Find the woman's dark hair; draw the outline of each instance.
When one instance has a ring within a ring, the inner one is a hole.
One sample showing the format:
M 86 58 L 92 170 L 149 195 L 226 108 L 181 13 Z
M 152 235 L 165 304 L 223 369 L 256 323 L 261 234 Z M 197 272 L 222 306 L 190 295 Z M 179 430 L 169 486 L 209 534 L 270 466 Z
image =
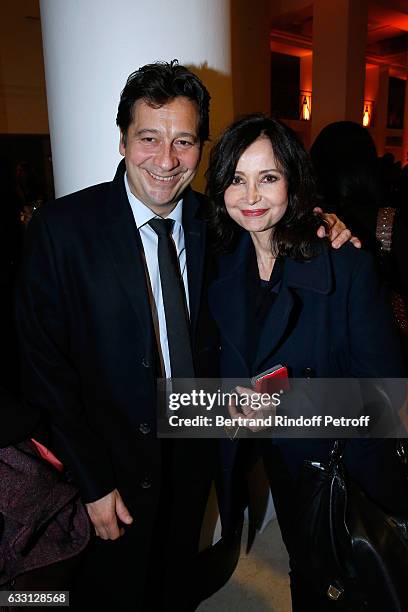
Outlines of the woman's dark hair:
M 330 123 L 319 133 L 312 146 L 310 152 L 317 177 L 319 193 L 325 201 L 325 206 L 346 218 L 354 209 L 367 206 L 377 208 L 385 205 L 386 195 L 385 187 L 374 141 L 367 129 L 357 123 L 346 121 Z
M 121 95 L 116 121 L 125 140 L 128 128 L 132 121 L 135 102 L 141 99 L 153 107 L 159 107 L 179 96 L 184 96 L 196 103 L 199 111 L 199 136 L 201 145 L 209 138 L 209 108 L 210 96 L 206 88 L 199 78 L 185 67 L 179 64 L 177 60 L 173 60 L 169 63 L 165 62 L 157 62 L 143 66 L 129 76 Z
M 321 217 L 313 213 L 313 208 L 316 204 L 316 193 L 314 176 L 309 156 L 293 131 L 281 122 L 261 114 L 251 114 L 238 120 L 227 128 L 211 151 L 209 167 L 206 174 L 207 184 L 206 192 L 210 202 L 210 214 L 209 223 L 216 250 L 220 252 L 229 251 L 234 245 L 242 230 L 228 215 L 224 201 L 224 192 L 231 185 L 239 159 L 246 149 L 260 137 L 268 138 L 271 144 L 276 162 L 286 181 L 288 194 L 288 205 L 284 215 L 274 227 L 271 249 L 274 254 L 300 259 L 308 259 L 315 254 L 317 241 L 316 231 L 319 225 L 325 224 Z

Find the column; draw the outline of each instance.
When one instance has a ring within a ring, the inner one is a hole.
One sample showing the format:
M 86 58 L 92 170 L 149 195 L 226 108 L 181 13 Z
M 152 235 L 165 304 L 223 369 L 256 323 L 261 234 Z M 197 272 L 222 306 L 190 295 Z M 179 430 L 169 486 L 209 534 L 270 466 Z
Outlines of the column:
M 270 113 L 270 89 L 271 85 L 270 62 L 270 33 L 269 4 L 268 0 L 257 0 L 253 3 L 246 0 L 231 0 L 231 37 L 234 116 L 238 116 L 254 112 Z
M 388 104 L 389 82 L 389 67 L 384 65 L 379 67 L 378 90 L 376 105 L 375 136 L 376 146 L 378 155 L 381 156 L 385 153 L 386 137 L 388 114 Z
M 403 144 L 402 149 L 401 162 L 403 166 L 408 163 L 408 73 L 405 88 L 405 102 L 404 111 Z
M 313 36 L 313 86 L 312 141 L 325 125 L 335 121 L 346 120 L 361 122 L 363 109 L 367 16 L 368 0 L 329 0 L 315 0 L 314 5 Z
M 300 89 L 305 91 L 312 92 L 313 80 L 313 56 L 312 52 L 300 57 Z
M 300 92 L 309 92 L 305 95 L 310 95 L 309 102 L 309 111 L 313 114 L 313 97 L 312 93 L 313 85 L 313 75 L 312 71 L 313 67 L 313 56 L 311 51 L 310 53 L 300 58 L 300 81 L 299 86 Z M 302 139 L 304 146 L 308 149 L 310 148 L 311 126 L 311 121 L 301 121 L 302 133 Z M 302 97 L 300 95 L 299 104 L 299 117 L 300 115 L 300 104 Z
M 60 196 L 99 182 L 111 180 L 120 157 L 118 152 L 119 134 L 115 121 L 120 93 L 129 74 L 144 64 L 156 61 L 168 61 L 175 58 L 187 65 L 203 79 L 213 98 L 211 106 L 211 129 L 214 136 L 232 119 L 231 62 L 230 41 L 230 0 L 174 0 L 170 3 L 166 0 L 119 0 L 115 4 L 109 0 L 40 0 L 48 106 L 56 195 Z M 202 187 L 202 180 L 198 178 L 198 187 Z

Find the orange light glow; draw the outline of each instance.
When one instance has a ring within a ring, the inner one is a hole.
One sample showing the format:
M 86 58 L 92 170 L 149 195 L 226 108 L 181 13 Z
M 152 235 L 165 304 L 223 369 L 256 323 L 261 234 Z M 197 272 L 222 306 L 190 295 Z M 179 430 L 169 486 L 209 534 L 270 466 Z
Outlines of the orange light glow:
M 300 119 L 302 120 L 309 121 L 311 118 L 311 96 L 310 92 L 301 92 L 300 97 L 300 103 L 301 101 L 300 110 Z
M 305 120 L 310 120 L 310 112 L 309 108 L 307 104 L 307 99 L 305 95 L 304 98 L 302 108 L 302 119 Z
M 368 110 L 368 106 L 365 106 L 365 108 L 363 116 L 363 125 L 364 127 L 368 127 L 370 123 L 370 115 Z
M 364 103 L 364 107 L 363 114 L 362 123 L 364 127 L 370 127 L 372 123 L 373 102 L 371 101 L 366 100 Z

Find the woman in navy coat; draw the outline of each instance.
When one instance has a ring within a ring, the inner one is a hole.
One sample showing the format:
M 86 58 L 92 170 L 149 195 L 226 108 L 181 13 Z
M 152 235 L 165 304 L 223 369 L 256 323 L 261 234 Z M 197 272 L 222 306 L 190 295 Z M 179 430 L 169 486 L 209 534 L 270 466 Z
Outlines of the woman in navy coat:
M 291 377 L 322 378 L 353 377 L 403 377 L 404 373 L 391 313 L 386 298 L 379 284 L 370 255 L 349 245 L 336 251 L 316 237 L 316 226 L 322 222 L 312 213 L 315 202 L 315 185 L 309 157 L 291 130 L 279 122 L 260 115 L 249 115 L 230 126 L 213 149 L 207 176 L 216 246 L 221 252 L 218 277 L 210 288 L 209 297 L 211 311 L 219 327 L 221 336 L 221 374 L 223 378 L 250 378 L 278 364 L 285 364 Z M 317 593 L 306 579 L 299 555 L 295 530 L 298 503 L 297 484 L 303 460 L 327 461 L 334 441 L 324 439 L 270 439 L 254 442 L 262 453 L 282 534 L 290 556 L 292 601 L 294 612 L 333 609 L 324 593 Z M 346 444 L 345 460 L 352 475 L 369 495 L 389 511 L 408 512 L 408 490 L 390 440 L 370 439 L 353 439 Z M 251 394 L 250 390 L 241 389 L 242 393 Z

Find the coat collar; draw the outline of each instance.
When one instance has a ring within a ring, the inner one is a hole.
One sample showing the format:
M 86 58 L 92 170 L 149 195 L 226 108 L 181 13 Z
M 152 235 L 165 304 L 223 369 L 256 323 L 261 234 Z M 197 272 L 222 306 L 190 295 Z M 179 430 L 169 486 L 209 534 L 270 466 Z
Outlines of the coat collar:
M 284 338 L 295 302 L 294 297 L 295 290 L 304 290 L 320 294 L 327 294 L 331 291 L 333 282 L 329 251 L 325 244 L 319 245 L 317 256 L 306 262 L 298 262 L 286 257 L 279 294 L 264 322 L 258 346 L 255 362 L 251 363 L 250 341 L 251 329 L 251 297 L 248 290 L 247 272 L 253 246 L 249 233 L 244 233 L 235 250 L 227 255 L 221 256 L 219 264 L 219 277 L 210 287 L 209 298 L 212 311 L 221 331 L 235 350 L 244 369 L 236 375 L 246 375 L 252 370 L 258 373 L 262 364 L 280 345 Z
M 313 291 L 322 294 L 328 294 L 332 287 L 332 275 L 329 251 L 329 247 L 322 240 L 322 244 L 318 244 L 316 256 L 307 261 L 296 261 L 286 257 L 282 284 L 288 287 Z M 250 251 L 253 247 L 252 241 L 249 233 L 245 232 L 240 238 L 236 248 L 231 253 L 221 256 L 219 267 L 219 277 L 214 284 L 229 282 L 236 278 L 236 274 L 241 274 L 247 267 L 250 255 Z

